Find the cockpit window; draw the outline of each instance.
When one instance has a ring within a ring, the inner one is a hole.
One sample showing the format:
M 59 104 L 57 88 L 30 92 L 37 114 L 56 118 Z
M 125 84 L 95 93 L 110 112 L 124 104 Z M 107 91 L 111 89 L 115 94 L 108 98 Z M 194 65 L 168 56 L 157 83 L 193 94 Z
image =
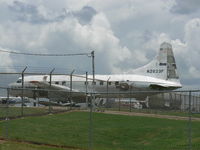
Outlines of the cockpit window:
M 22 79 L 18 79 L 17 82 L 18 83 L 22 83 Z

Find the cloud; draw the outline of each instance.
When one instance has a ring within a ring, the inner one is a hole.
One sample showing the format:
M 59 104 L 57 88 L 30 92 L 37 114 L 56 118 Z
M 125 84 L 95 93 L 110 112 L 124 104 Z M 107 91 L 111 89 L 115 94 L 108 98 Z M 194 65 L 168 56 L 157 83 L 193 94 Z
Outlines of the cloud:
M 11 13 L 12 11 L 12 15 L 15 22 L 16 21 L 27 22 L 33 24 L 38 24 L 56 22 L 63 21 L 65 18 L 70 17 L 74 17 L 78 19 L 80 23 L 85 24 L 89 23 L 94 15 L 97 13 L 95 9 L 89 6 L 85 6 L 79 10 L 71 10 L 63 8 L 60 12 L 60 10 L 55 12 L 55 11 L 50 10 L 43 5 L 35 6 L 37 5 L 30 4 L 26 2 L 14 1 L 13 3 L 8 5 L 8 8 Z
M 136 49 L 135 47 L 134 51 L 138 52 L 141 51 L 141 55 L 136 55 L 140 58 L 146 61 L 139 61 L 138 60 L 139 64 L 143 64 L 143 65 L 149 62 L 157 53 L 159 49 L 161 43 L 165 41 L 171 43 L 173 48 L 178 68 L 179 73 L 183 84 L 195 84 L 194 80 L 200 79 L 200 69 L 199 65 L 200 51 L 199 40 L 200 42 L 200 18 L 195 18 L 186 22 L 183 29 L 184 29 L 184 33 L 182 39 L 173 39 L 170 35 L 169 33 L 151 32 L 147 31 L 143 32 L 139 32 L 138 35 L 134 35 L 137 37 L 130 37 L 133 38 L 135 42 L 136 40 L 141 49 Z M 134 66 L 133 64 L 129 64 L 129 66 Z M 197 81 L 196 84 L 198 84 Z
M 96 60 L 96 65 L 99 71 L 97 72 L 116 72 L 120 70 L 118 63 L 122 62 L 131 56 L 130 50 L 126 47 L 120 45 L 120 41 L 114 34 L 111 28 L 110 23 L 104 13 L 96 12 L 92 7 L 86 6 L 76 11 L 71 11 L 72 15 L 63 18 L 57 21 L 57 16 L 49 18 L 47 14 L 50 12 L 48 9 L 39 10 L 44 6 L 35 6 L 21 2 L 14 1 L 13 5 L 9 5 L 9 9 L 16 13 L 16 17 L 15 20 L 11 20 L 4 24 L 0 25 L 0 35 L 1 39 L 0 44 L 3 47 L 15 50 L 19 50 L 24 52 L 27 51 L 35 53 L 78 53 L 88 51 L 95 50 Z M 76 58 L 69 58 L 67 65 L 70 63 L 76 65 L 73 67 L 82 67 L 80 66 L 88 67 L 89 63 L 84 59 L 79 60 L 78 64 Z M 43 60 L 40 58 L 29 59 L 24 57 L 24 59 L 14 60 L 14 63 L 27 64 L 38 64 L 36 63 Z M 52 61 L 53 57 L 47 60 L 53 62 L 51 63 L 45 62 L 44 64 L 52 65 L 52 63 L 56 66 L 64 65 L 63 62 L 64 58 L 56 61 Z M 45 11 L 42 13 L 40 12 Z
M 200 1 L 198 0 L 175 0 L 175 5 L 171 8 L 171 12 L 173 13 L 182 14 L 190 14 L 195 12 L 199 10 Z
M 1 72 L 11 72 L 15 71 L 13 68 L 13 64 L 14 66 L 13 61 L 9 54 L 2 53 L 0 54 L 1 60 L 1 66 L 3 66 L 3 68 L 1 68 Z
M 183 83 L 187 84 L 191 84 L 195 85 L 195 84 L 199 84 L 196 80 L 199 80 L 200 78 L 200 68 L 199 66 L 200 50 L 199 42 L 200 38 L 200 18 L 195 18 L 190 20 L 185 24 L 184 31 L 184 41 L 183 41 L 179 39 L 171 40 L 171 41 L 174 51 L 176 58 L 178 69 Z M 195 81 L 197 82 L 195 83 L 194 81 Z
M 200 48 L 199 44 L 200 36 L 199 37 L 200 33 L 200 18 L 193 18 L 195 19 L 191 19 L 190 22 L 189 20 L 185 26 L 185 39 L 188 43 L 188 45 L 191 50 L 193 49 L 193 52 L 200 52 L 200 51 L 199 47 Z
M 62 21 L 66 16 L 67 15 L 63 12 L 60 12 L 58 13 L 50 10 L 44 6 L 42 5 L 37 6 L 32 4 L 30 4 L 26 2 L 14 1 L 13 3 L 8 5 L 8 8 L 11 13 L 12 11 L 13 19 L 14 21 L 29 22 L 27 23 L 36 24 L 47 23 L 57 21 Z
M 130 51 L 126 47 L 122 47 L 119 42 L 119 38 L 115 37 L 111 29 L 108 21 L 103 13 L 97 13 L 93 18 L 90 24 L 84 25 L 80 24 L 77 19 L 67 19 L 59 23 L 51 24 L 47 30 L 43 29 L 41 32 L 42 35 L 39 41 L 42 41 L 41 47 L 46 47 L 49 51 L 57 49 L 66 50 L 70 53 L 71 52 L 76 53 L 81 51 L 79 50 L 95 50 L 96 58 L 98 63 L 96 63 L 97 67 L 102 71 L 112 71 L 116 70 L 116 64 L 122 61 L 130 56 Z M 100 59 L 103 57 L 105 59 Z M 72 51 L 68 51 L 71 49 Z
M 199 76 L 200 79 L 200 74 L 196 74 L 197 71 L 195 71 L 193 75 L 193 73 L 191 73 L 192 69 L 193 70 L 200 70 L 199 64 L 200 52 L 200 47 L 199 43 L 200 39 L 200 18 L 193 18 L 195 19 L 191 19 L 185 26 L 185 40 L 187 44 L 187 53 L 185 58 L 190 66 L 190 71 L 191 74 L 189 74 L 193 76 L 195 75 L 196 76 L 194 77 Z
M 172 43 L 178 66 L 178 68 L 184 83 L 196 83 L 191 81 L 193 77 L 196 79 L 200 78 L 198 74 L 199 69 L 198 62 L 200 54 L 199 49 L 199 17 L 194 15 L 198 15 L 198 10 L 196 7 L 199 2 L 194 1 L 196 6 L 187 4 L 187 1 L 171 0 L 166 1 L 160 0 L 155 0 L 145 6 L 147 0 L 127 0 L 123 1 L 119 0 L 109 0 L 105 2 L 101 0 L 62 0 L 56 1 L 42 0 L 32 0 L 28 1 L 24 0 L 2 0 L 0 4 L 0 47 L 7 48 L 24 52 L 41 53 L 71 53 L 90 52 L 95 49 L 95 57 L 96 73 L 119 73 L 126 72 L 146 64 L 154 58 L 158 51 L 161 43 L 165 41 Z M 30 65 L 37 66 L 38 61 L 42 66 L 57 67 L 69 67 L 74 69 L 91 70 L 91 59 L 87 57 L 60 58 L 29 57 L 21 56 L 7 55 L 8 62 L 4 61 L 9 65 Z
M 199 69 L 195 68 L 197 67 L 191 66 L 189 69 L 189 73 L 192 78 L 195 79 L 199 79 L 200 77 L 200 73 Z
M 91 7 L 87 6 L 84 6 L 80 11 L 76 11 L 72 13 L 73 15 L 77 17 L 80 22 L 80 23 L 85 24 L 86 24 L 92 20 L 93 16 L 97 13 L 95 9 Z

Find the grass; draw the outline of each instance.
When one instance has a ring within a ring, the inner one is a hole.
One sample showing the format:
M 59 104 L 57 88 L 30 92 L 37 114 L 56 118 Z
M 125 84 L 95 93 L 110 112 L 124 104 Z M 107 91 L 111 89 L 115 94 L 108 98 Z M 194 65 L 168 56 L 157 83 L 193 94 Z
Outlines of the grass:
M 10 107 L 8 108 L 4 107 L 0 107 L 0 118 L 5 118 L 8 114 L 8 117 L 14 117 L 21 116 L 21 114 L 22 108 L 20 107 Z M 49 108 L 47 107 L 24 107 L 23 110 L 23 114 L 26 115 L 41 114 L 47 113 L 49 112 Z M 51 109 L 53 113 L 54 112 L 64 110 L 63 108 L 61 109 Z
M 188 116 L 188 112 L 187 111 L 173 110 L 168 110 L 150 109 L 133 109 L 132 107 L 131 112 L 146 113 L 155 114 L 164 115 L 179 116 L 186 117 Z M 21 107 L 9 107 L 8 109 L 4 106 L 5 107 L 0 106 L 0 118 L 4 118 L 5 117 L 8 115 L 10 117 L 14 117 L 21 116 Z M 25 107 L 23 108 L 24 112 L 24 115 L 41 114 L 47 113 L 49 112 L 49 108 L 47 107 Z M 121 106 L 120 108 L 120 112 L 121 111 L 129 112 L 130 110 L 128 106 L 127 107 Z M 119 108 L 115 107 L 117 108 L 99 108 L 103 110 L 119 111 Z M 59 111 L 64 110 L 64 108 L 60 109 L 55 108 L 51 110 L 53 111 L 51 112 L 55 112 Z M 200 118 L 200 114 L 195 114 L 191 115 L 194 117 Z M 67 109 L 66 107 L 65 110 Z
M 7 114 L 10 118 L 11 117 L 21 116 L 21 107 L 9 107 L 8 109 L 4 107 L 1 107 L 0 110 L 0 117 L 6 117 Z M 25 107 L 23 108 L 24 114 L 24 115 L 37 114 L 48 112 L 49 111 L 43 108 L 36 108 L 38 107 L 34 108 Z
M 93 138 L 92 143 L 94 150 L 162 150 L 181 150 L 186 148 L 187 142 L 187 121 L 162 119 L 145 117 L 128 116 L 118 115 L 103 114 L 99 113 L 92 113 L 93 123 L 93 127 L 91 131 Z M 8 133 L 9 138 L 22 140 L 39 142 L 60 145 L 70 146 L 83 148 L 87 149 L 89 142 L 89 112 L 71 112 L 73 113 L 68 113 L 38 117 L 30 117 L 22 119 L 13 120 L 9 121 L 7 125 L 8 129 Z M 200 149 L 200 131 L 200 122 L 192 122 L 193 135 L 192 140 L 197 149 Z M 0 135 L 5 135 L 5 128 L 6 122 L 0 122 Z

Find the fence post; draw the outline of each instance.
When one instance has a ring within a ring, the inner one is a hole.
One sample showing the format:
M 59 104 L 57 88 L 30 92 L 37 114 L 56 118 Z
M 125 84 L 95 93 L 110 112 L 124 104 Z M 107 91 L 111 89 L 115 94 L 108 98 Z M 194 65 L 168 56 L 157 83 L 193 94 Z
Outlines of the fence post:
M 37 107 L 39 107 L 39 97 L 38 95 L 37 102 Z
M 130 98 L 130 102 L 129 107 L 130 105 L 129 110 L 131 113 L 131 107 L 132 107 L 131 103 L 132 105 L 131 98 L 131 86 L 129 86 Z
M 93 106 L 94 94 L 91 94 L 90 97 L 90 106 L 89 121 L 89 150 L 92 150 L 93 148 L 93 115 L 92 117 L 93 110 Z
M 187 96 L 185 92 L 184 97 L 184 110 L 187 111 Z
M 192 150 L 192 123 L 191 125 L 192 121 L 191 123 L 192 116 L 191 105 L 191 91 L 189 91 L 189 104 L 188 119 L 188 150 Z
M 106 98 L 106 103 L 108 103 L 108 98 L 109 94 L 108 96 L 109 88 L 109 84 L 110 76 L 107 80 L 106 93 L 107 93 Z
M 7 89 L 7 95 L 6 108 L 6 139 L 8 139 L 8 134 L 9 130 L 8 132 L 9 128 L 9 99 L 10 91 L 8 87 Z
M 195 104 L 196 102 L 195 107 L 195 111 L 198 112 L 198 107 L 197 98 L 197 94 L 195 97 Z
M 87 109 L 89 105 L 88 104 L 88 72 L 86 72 L 86 76 L 85 87 L 86 88 L 85 90 L 86 94 L 85 92 L 86 96 L 86 109 Z
M 179 93 L 180 95 L 179 94 L 180 98 L 179 96 L 180 102 L 180 107 L 181 105 L 180 109 L 181 113 L 183 109 L 183 102 L 182 97 L 182 93 Z
M 50 82 L 49 86 L 51 87 L 52 83 L 52 74 L 55 69 L 54 67 L 50 72 L 49 76 L 50 74 L 49 78 L 50 76 Z M 49 113 L 51 113 L 51 101 L 49 95 L 49 91 L 47 91 L 49 100 Z
M 71 109 L 72 106 L 72 82 L 73 74 L 75 70 L 73 70 L 70 74 L 70 111 L 72 108 Z
M 121 109 L 121 105 L 120 96 L 119 99 L 119 106 L 118 110 L 120 111 Z
M 200 112 L 200 97 L 198 93 L 197 102 L 198 108 L 198 112 Z
M 24 104 L 24 73 L 27 68 L 28 67 L 25 67 L 21 74 L 22 78 L 22 91 L 21 95 L 22 93 L 21 98 L 22 103 L 21 108 L 21 116 L 23 117 L 24 116 L 24 112 L 23 108 Z
M 173 101 L 172 93 L 169 93 L 170 99 L 169 105 L 170 111 L 172 109 L 172 105 Z

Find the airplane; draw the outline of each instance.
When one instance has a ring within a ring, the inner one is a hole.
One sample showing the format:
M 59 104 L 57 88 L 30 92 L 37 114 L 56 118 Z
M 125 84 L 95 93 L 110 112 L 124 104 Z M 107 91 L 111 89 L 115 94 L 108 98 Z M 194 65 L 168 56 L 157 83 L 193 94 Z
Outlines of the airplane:
M 53 101 L 69 102 L 71 100 L 76 103 L 85 102 L 87 97 L 91 97 L 90 93 L 95 93 L 95 98 L 134 98 L 138 100 L 146 100 L 150 96 L 158 93 L 154 93 L 154 91 L 169 91 L 177 89 L 182 87 L 177 70 L 177 68 L 172 48 L 172 45 L 164 41 L 160 46 L 158 54 L 153 60 L 146 65 L 130 72 L 125 74 L 103 75 L 95 75 L 95 80 L 93 80 L 92 75 L 88 75 L 87 80 L 85 75 L 74 75 L 71 82 L 69 75 L 52 75 L 50 78 L 50 75 L 30 75 L 24 77 L 24 85 L 23 96 L 30 98 L 47 98 Z M 22 79 L 21 77 L 14 83 L 10 83 L 10 95 L 15 96 L 22 96 Z M 69 84 L 72 83 L 72 86 Z

